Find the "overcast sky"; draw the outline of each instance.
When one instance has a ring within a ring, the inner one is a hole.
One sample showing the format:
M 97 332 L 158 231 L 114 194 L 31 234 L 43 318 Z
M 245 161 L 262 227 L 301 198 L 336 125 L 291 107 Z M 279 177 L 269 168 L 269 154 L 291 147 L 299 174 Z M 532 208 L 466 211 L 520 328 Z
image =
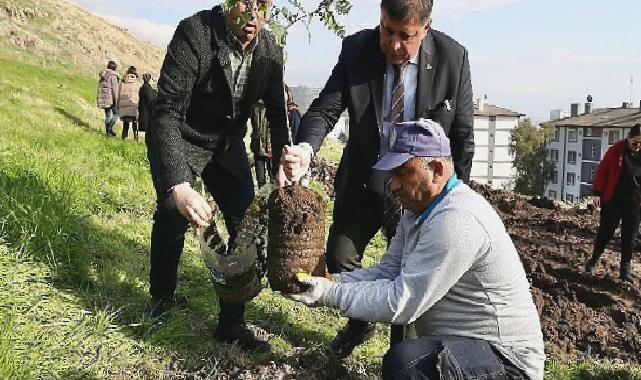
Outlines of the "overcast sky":
M 490 103 L 524 113 L 540 121 L 547 120 L 550 109 L 569 109 L 570 102 L 584 102 L 587 94 L 593 95 L 595 107 L 615 107 L 630 99 L 632 77 L 632 101 L 637 108 L 641 97 L 641 0 L 613 0 L 608 2 L 592 0 L 434 0 L 433 27 L 446 33 L 469 49 L 475 99 L 487 95 Z M 74 0 L 82 7 L 130 30 L 134 34 L 165 48 L 180 20 L 198 11 L 220 3 L 204 0 L 157 0 L 153 2 L 138 0 Z M 286 81 L 291 85 L 323 86 L 337 58 L 341 40 L 318 24 L 313 24 L 311 43 L 303 26 L 294 27 L 288 39 Z M 349 33 L 376 26 L 379 20 L 379 0 L 352 0 L 353 9 L 343 21 Z M 303 0 L 303 4 L 315 5 L 319 0 Z

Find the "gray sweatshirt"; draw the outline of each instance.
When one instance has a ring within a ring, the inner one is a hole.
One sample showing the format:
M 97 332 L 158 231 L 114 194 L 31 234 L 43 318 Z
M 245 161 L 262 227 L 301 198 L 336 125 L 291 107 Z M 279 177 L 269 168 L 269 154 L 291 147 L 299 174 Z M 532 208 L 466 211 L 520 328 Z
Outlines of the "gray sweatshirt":
M 525 273 L 516 250 L 501 220 L 489 203 L 466 185 L 460 183 L 432 211 L 422 224 L 413 213 L 405 212 L 387 251 L 378 265 L 352 272 L 341 273 L 337 278 L 340 283 L 331 288 L 326 304 L 340 309 L 343 315 L 357 319 L 415 326 L 418 337 L 439 337 L 454 336 L 486 340 L 535 380 L 543 379 L 545 354 L 539 317 L 532 299 Z

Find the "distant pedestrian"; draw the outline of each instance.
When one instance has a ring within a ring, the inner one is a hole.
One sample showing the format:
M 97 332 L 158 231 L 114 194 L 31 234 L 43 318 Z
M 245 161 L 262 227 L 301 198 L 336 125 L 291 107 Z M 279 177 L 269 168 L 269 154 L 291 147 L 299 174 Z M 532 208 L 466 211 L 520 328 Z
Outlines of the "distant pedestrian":
M 295 103 L 291 89 L 287 85 L 286 87 L 287 99 L 288 119 L 291 136 L 292 141 L 297 141 L 296 138 L 302 117 L 297 104 Z
M 105 131 L 108 136 L 116 136 L 113 127 L 118 120 L 118 97 L 120 86 L 120 79 L 118 73 L 116 72 L 118 65 L 115 59 L 108 60 L 107 68 L 99 73 L 99 78 L 96 101 L 99 108 L 104 109 L 105 113 Z
M 149 125 L 152 113 L 153 101 L 157 94 L 157 92 L 151 85 L 151 74 L 147 73 L 143 75 L 143 82 L 144 82 L 139 91 L 138 116 L 138 127 L 139 131 L 145 132 L 149 130 Z
M 617 228 L 621 222 L 621 246 L 620 279 L 629 282 L 634 282 L 630 269 L 633 252 L 633 242 L 638 232 L 641 218 L 641 125 L 637 123 L 631 129 L 627 138 L 616 143 L 610 147 L 599 165 L 593 184 L 593 201 L 596 206 L 601 206 L 600 223 L 594 246 L 593 253 L 586 264 L 586 271 L 592 272 L 604 250 L 606 246 L 612 238 Z
M 268 123 L 266 115 L 266 109 L 262 100 L 261 100 L 253 106 L 250 117 L 252 128 L 251 135 L 250 148 L 253 154 L 256 177 L 257 184 L 259 188 L 266 184 L 268 180 L 268 176 L 271 177 L 271 160 L 272 156 L 269 131 Z
M 134 66 L 130 66 L 123 78 L 119 94 L 118 110 L 123 122 L 122 138 L 123 140 L 127 138 L 130 124 L 132 125 L 132 129 L 135 141 L 138 141 L 138 109 L 140 85 L 138 79 L 137 71 Z

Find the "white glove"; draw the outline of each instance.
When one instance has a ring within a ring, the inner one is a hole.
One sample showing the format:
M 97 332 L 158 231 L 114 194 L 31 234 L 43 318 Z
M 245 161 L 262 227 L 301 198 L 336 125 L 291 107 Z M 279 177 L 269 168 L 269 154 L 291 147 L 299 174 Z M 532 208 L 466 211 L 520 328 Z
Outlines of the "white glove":
M 190 184 L 186 182 L 173 186 L 171 193 L 179 213 L 185 217 L 189 222 L 197 228 L 203 228 L 208 226 L 212 211 L 208 203 L 198 192 L 191 188 Z
M 282 156 L 282 166 L 285 174 L 290 181 L 297 182 L 306 174 L 309 169 L 313 153 L 312 147 L 308 144 L 303 144 L 305 143 L 292 146 L 284 146 Z
M 309 277 L 299 278 L 298 281 L 309 286 L 310 287 L 304 293 L 288 295 L 291 299 L 305 304 L 310 307 L 327 305 L 332 289 L 337 285 L 333 282 L 323 277 L 313 277 Z

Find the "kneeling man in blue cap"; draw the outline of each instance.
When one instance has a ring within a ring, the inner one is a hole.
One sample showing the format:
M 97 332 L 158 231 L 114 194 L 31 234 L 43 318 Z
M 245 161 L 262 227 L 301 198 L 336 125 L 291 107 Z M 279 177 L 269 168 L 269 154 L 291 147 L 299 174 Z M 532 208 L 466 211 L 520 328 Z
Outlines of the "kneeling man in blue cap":
M 383 357 L 383 379 L 543 379 L 545 354 L 539 318 L 519 256 L 501 220 L 491 205 L 480 195 L 458 180 L 453 169 L 449 141 L 440 125 L 430 120 L 396 124 L 390 149 L 373 168 L 390 172 L 390 189 L 402 204 L 405 210 L 394 237 L 380 263 L 368 268 L 333 275 L 331 280 L 319 277 L 302 277 L 301 281 L 311 286 L 307 291 L 290 297 L 311 306 L 326 306 L 338 308 L 343 316 L 363 320 L 413 326 L 417 336 L 394 345 Z

